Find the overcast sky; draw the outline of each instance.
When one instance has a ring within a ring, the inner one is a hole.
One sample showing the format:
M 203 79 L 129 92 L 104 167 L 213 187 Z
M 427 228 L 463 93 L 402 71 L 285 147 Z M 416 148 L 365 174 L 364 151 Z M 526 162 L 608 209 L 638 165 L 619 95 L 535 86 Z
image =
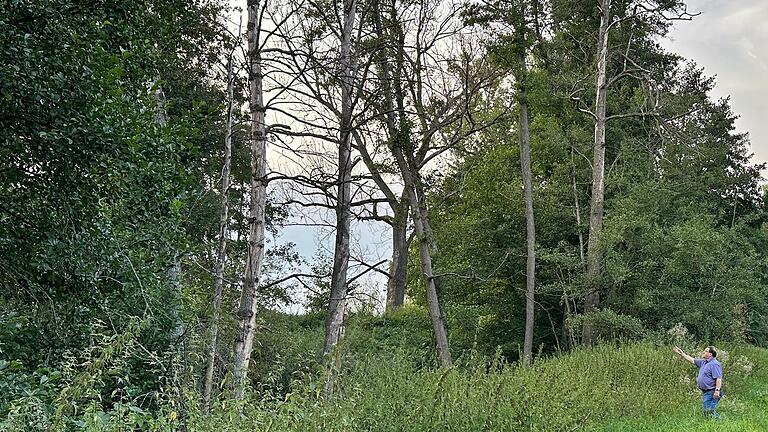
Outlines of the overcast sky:
M 731 96 L 731 105 L 735 113 L 741 116 L 736 123 L 737 131 L 750 133 L 755 161 L 768 162 L 768 119 L 764 118 L 768 110 L 768 0 L 688 0 L 689 12 L 702 12 L 690 22 L 679 22 L 670 35 L 671 39 L 663 43 L 668 49 L 694 61 L 705 70 L 706 75 L 716 75 L 716 86 L 712 95 L 717 98 Z M 768 170 L 764 170 L 763 177 L 768 176 Z

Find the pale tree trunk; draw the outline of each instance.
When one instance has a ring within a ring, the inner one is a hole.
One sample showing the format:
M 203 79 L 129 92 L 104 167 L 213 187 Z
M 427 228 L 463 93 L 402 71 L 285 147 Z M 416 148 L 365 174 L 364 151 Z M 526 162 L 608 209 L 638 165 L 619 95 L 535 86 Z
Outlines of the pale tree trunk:
M 329 400 L 333 395 L 335 369 L 339 364 L 332 365 L 329 360 L 343 333 L 344 316 L 346 300 L 348 266 L 350 253 L 351 191 L 351 179 L 352 163 L 351 159 L 352 119 L 353 65 L 351 54 L 352 34 L 356 12 L 356 0 L 344 0 L 344 20 L 341 47 L 341 87 L 342 91 L 339 145 L 338 174 L 338 192 L 336 208 L 336 234 L 334 260 L 331 285 L 331 292 L 325 322 L 325 338 L 323 352 L 324 360 L 329 368 L 329 373 L 326 385 L 326 395 Z
M 430 318 L 432 323 L 435 336 L 436 346 L 441 365 L 448 368 L 452 364 L 446 329 L 437 293 L 436 281 L 434 275 L 431 255 L 433 246 L 432 232 L 425 206 L 421 202 L 424 196 L 417 196 L 416 192 L 411 189 L 411 206 L 416 235 L 419 242 L 419 251 L 422 276 L 426 286 L 426 296 Z
M 408 258 L 408 249 L 409 245 L 407 232 L 408 212 L 409 206 L 406 193 L 403 197 L 394 209 L 394 213 L 392 227 L 392 264 L 390 268 L 388 284 L 387 285 L 387 296 L 386 311 L 390 312 L 404 305 L 404 300 Z
M 160 83 L 160 78 L 155 79 L 155 89 L 154 93 L 156 105 L 155 108 L 155 121 L 159 126 L 164 127 L 167 125 L 167 119 L 166 100 L 164 92 Z
M 530 365 L 532 358 L 532 348 L 534 325 L 535 275 L 535 228 L 532 193 L 532 182 L 529 127 L 527 96 L 524 87 L 524 83 L 519 97 L 520 103 L 519 123 L 521 164 L 525 199 L 527 244 L 526 255 L 526 317 L 523 354 L 523 361 L 524 365 Z M 525 79 L 525 72 L 521 78 Z M 522 68 L 525 71 L 524 62 Z M 524 57 L 521 61 L 525 61 Z
M 414 223 L 416 237 L 419 243 L 420 269 L 425 285 L 428 310 L 434 333 L 437 352 L 442 367 L 450 367 L 452 363 L 444 318 L 440 307 L 432 261 L 432 252 L 435 247 L 431 226 L 429 220 L 424 196 L 417 170 L 405 160 L 402 150 L 399 146 L 394 146 L 393 152 L 400 168 L 409 198 L 412 218 Z
M 231 162 L 232 134 L 233 96 L 232 55 L 230 55 L 227 64 L 227 107 L 224 152 L 224 158 L 222 170 L 222 187 L 221 192 L 222 196 L 218 236 L 219 240 L 216 261 L 216 271 L 210 339 L 208 349 L 208 361 L 203 386 L 203 411 L 207 414 L 210 410 L 211 395 L 217 348 L 218 327 L 224 280 L 224 270 L 226 259 L 226 252 L 229 211 L 230 170 Z
M 587 275 L 589 286 L 584 303 L 584 312 L 589 313 L 599 307 L 600 299 L 599 293 L 600 285 L 599 278 L 602 271 L 602 255 L 599 244 L 603 225 L 605 182 L 605 150 L 607 81 L 606 74 L 611 0 L 601 0 L 601 21 L 598 38 L 596 89 L 595 118 L 594 151 L 592 165 L 592 182 L 590 208 L 590 221 L 587 251 Z M 593 344 L 595 336 L 591 325 L 586 323 L 583 330 L 583 343 L 587 345 Z
M 248 23 L 247 28 L 249 75 L 251 126 L 251 168 L 248 249 L 245 274 L 238 313 L 239 329 L 234 346 L 233 385 L 235 399 L 241 399 L 243 395 L 256 327 L 257 289 L 261 274 L 265 245 L 266 166 L 266 132 L 259 34 L 260 26 L 258 19 L 260 0 L 248 0 Z
M 184 333 L 184 325 L 182 317 L 182 300 L 183 300 L 181 284 L 181 276 L 182 268 L 180 258 L 178 253 L 174 253 L 173 262 L 171 267 L 168 271 L 169 278 L 172 286 L 174 298 L 173 301 L 172 317 L 174 322 L 173 328 L 170 333 L 171 340 L 179 340 Z

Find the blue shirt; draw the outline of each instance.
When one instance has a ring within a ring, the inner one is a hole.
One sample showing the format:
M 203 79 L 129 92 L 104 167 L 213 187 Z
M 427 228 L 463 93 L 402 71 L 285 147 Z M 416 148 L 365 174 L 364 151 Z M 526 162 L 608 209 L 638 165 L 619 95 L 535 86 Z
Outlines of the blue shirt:
M 702 390 L 711 390 L 716 388 L 716 379 L 723 377 L 721 364 L 714 358 L 710 358 L 709 360 L 699 359 L 695 359 L 694 362 L 699 369 L 697 380 L 698 387 Z

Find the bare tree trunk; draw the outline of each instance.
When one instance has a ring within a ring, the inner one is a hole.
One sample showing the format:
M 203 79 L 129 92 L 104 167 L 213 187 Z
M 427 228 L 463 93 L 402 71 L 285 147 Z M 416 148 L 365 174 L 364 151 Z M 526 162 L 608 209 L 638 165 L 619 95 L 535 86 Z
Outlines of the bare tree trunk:
M 579 250 L 580 264 L 582 269 L 585 270 L 584 244 L 581 226 L 581 215 L 576 176 L 576 169 L 574 161 L 573 148 L 571 151 L 572 179 L 572 186 L 574 197 L 575 214 L 577 231 L 579 242 Z
M 524 365 L 530 365 L 532 358 L 532 349 L 534 322 L 535 278 L 535 227 L 533 207 L 529 125 L 527 97 L 523 82 L 519 97 L 520 103 L 519 124 L 521 160 L 521 165 L 523 177 L 526 213 L 527 252 L 526 267 L 526 318 L 523 353 L 523 361 Z M 525 59 L 521 58 L 523 74 L 525 77 Z
M 400 84 L 400 77 L 404 61 L 401 49 L 396 49 L 403 37 L 400 28 L 394 1 L 389 4 L 391 17 L 389 27 L 385 29 L 382 17 L 382 5 L 380 1 L 375 1 L 372 8 L 372 15 L 375 31 L 383 37 L 388 32 L 394 32 L 396 41 L 390 40 L 391 36 L 383 41 L 379 49 L 380 54 L 377 59 L 379 67 L 379 77 L 384 95 L 386 108 L 383 116 L 386 120 L 386 126 L 390 141 L 390 148 L 400 145 L 399 141 L 404 137 L 399 133 L 401 124 L 405 120 L 403 94 Z M 404 295 L 407 269 L 409 244 L 407 229 L 410 202 L 408 193 L 405 189 L 398 200 L 385 183 L 382 188 L 393 211 L 392 226 L 392 263 L 389 274 L 386 309 L 388 313 L 404 305 Z M 366 164 L 371 172 L 375 171 L 377 178 L 381 178 L 378 172 L 380 168 L 371 162 Z M 394 59 L 394 71 L 389 63 Z
M 351 179 L 352 163 L 351 159 L 352 121 L 353 63 L 351 55 L 352 34 L 356 12 L 356 0 L 344 0 L 344 20 L 341 45 L 342 91 L 339 148 L 338 194 L 336 208 L 337 219 L 335 248 L 330 297 L 325 322 L 325 338 L 323 352 L 326 363 L 342 335 L 346 298 L 348 265 L 350 253 L 351 191 Z M 326 398 L 331 399 L 333 395 L 334 379 L 333 367 L 330 367 L 326 388 Z
M 441 366 L 450 367 L 452 363 L 444 320 L 440 306 L 434 274 L 431 255 L 433 244 L 433 239 L 431 235 L 431 227 L 428 219 L 428 215 L 424 213 L 424 207 L 420 202 L 423 198 L 416 195 L 415 191 L 411 190 L 411 209 L 416 233 L 419 243 L 419 250 L 422 276 L 426 287 L 426 296 L 430 318 L 432 323 L 435 336 L 436 346 Z
M 396 145 L 393 152 L 400 168 L 409 198 L 412 218 L 414 223 L 416 236 L 419 242 L 419 250 L 421 271 L 426 289 L 426 297 L 429 315 L 433 326 L 437 351 L 441 366 L 450 367 L 452 363 L 445 324 L 438 298 L 436 281 L 434 276 L 431 253 L 435 246 L 422 189 L 418 177 L 418 171 L 407 162 L 400 147 Z
M 386 310 L 390 312 L 404 305 L 404 301 L 408 256 L 408 249 L 409 245 L 407 232 L 408 212 L 409 205 L 406 193 L 398 204 L 394 210 L 394 214 L 392 227 L 392 264 L 390 270 L 390 274 L 387 286 L 387 299 Z
M 599 277 L 602 271 L 602 256 L 599 244 L 603 225 L 605 182 L 605 150 L 607 82 L 606 73 L 611 0 L 601 0 L 601 22 L 598 37 L 596 90 L 594 152 L 592 166 L 593 171 L 590 208 L 590 226 L 587 250 L 587 273 L 589 289 L 585 297 L 584 308 L 585 313 L 593 312 L 600 304 L 599 287 Z M 583 328 L 583 344 L 590 345 L 594 343 L 594 336 L 592 326 L 588 322 Z
M 260 0 L 248 0 L 248 23 L 247 28 L 250 98 L 251 128 L 251 171 L 248 250 L 245 275 L 238 313 L 238 317 L 240 321 L 238 333 L 234 348 L 233 385 L 235 399 L 241 399 L 243 395 L 255 332 L 257 304 L 257 289 L 261 274 L 265 245 L 266 166 L 266 132 L 261 59 L 259 36 L 260 32 L 259 12 Z
M 233 95 L 233 76 L 232 55 L 230 54 L 227 64 L 227 106 L 224 157 L 222 172 L 222 187 L 221 191 L 222 197 L 218 235 L 219 239 L 216 261 L 216 273 L 210 338 L 208 350 L 208 361 L 203 386 L 203 410 L 206 415 L 210 410 L 211 395 L 217 345 L 218 329 L 224 279 L 223 275 L 226 259 L 227 236 L 229 216 L 229 199 L 232 135 Z

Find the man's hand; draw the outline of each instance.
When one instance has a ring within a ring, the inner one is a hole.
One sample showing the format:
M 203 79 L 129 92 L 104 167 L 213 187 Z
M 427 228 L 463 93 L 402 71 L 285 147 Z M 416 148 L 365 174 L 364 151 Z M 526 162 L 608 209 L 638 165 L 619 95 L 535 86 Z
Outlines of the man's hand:
M 721 395 L 719 390 L 715 390 L 715 392 L 713 394 L 713 398 L 717 400 L 720 399 Z
M 688 355 L 680 348 L 676 346 L 672 350 L 679 355 L 692 364 L 695 364 L 694 358 Z

